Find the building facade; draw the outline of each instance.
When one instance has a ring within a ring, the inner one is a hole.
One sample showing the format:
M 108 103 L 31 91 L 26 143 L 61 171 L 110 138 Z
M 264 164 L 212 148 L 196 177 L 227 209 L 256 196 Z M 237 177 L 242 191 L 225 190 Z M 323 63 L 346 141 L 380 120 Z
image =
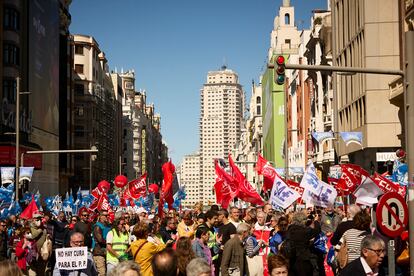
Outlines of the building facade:
M 393 152 L 401 146 L 401 142 L 398 137 L 401 133 L 401 125 L 398 115 L 398 107 L 389 103 L 389 83 L 393 81 L 394 76 L 389 76 L 369 74 L 356 74 L 351 76 L 338 75 L 337 84 L 334 88 L 338 96 L 337 103 L 333 108 L 339 113 L 335 121 L 338 131 L 353 131 L 362 132 L 363 139 L 361 146 L 354 143 L 347 145 L 338 138 L 337 152 L 341 160 L 345 160 L 363 166 L 366 170 L 374 167 L 381 170 L 384 164 L 376 162 L 376 152 Z M 339 1 L 335 0 L 332 9 L 334 43 L 333 52 L 334 65 L 373 68 L 392 69 L 397 70 L 401 68 L 400 51 L 400 43 L 399 0 L 374 0 L 358 1 L 353 5 L 349 5 L 347 1 Z M 387 39 L 384 39 L 384 34 L 387 34 Z
M 115 151 L 120 148 L 117 143 L 121 134 L 114 131 L 121 125 L 117 111 L 118 101 L 116 98 L 115 91 L 105 55 L 100 49 L 98 44 L 93 37 L 84 35 L 74 35 L 74 72 L 75 76 L 74 80 L 75 106 L 75 149 L 86 149 L 96 146 L 99 151 L 96 156 L 88 154 L 75 154 L 75 174 L 72 180 L 74 185 L 77 185 L 85 189 L 93 188 L 100 180 L 112 180 L 118 173 L 120 153 Z
M 185 186 L 186 195 L 187 195 L 186 199 L 181 202 L 184 207 L 193 208 L 194 204 L 200 201 L 203 196 L 202 194 L 203 190 L 200 180 L 200 154 L 197 152 L 192 154 L 184 156 L 182 162 L 177 170 L 181 173 L 179 173 L 179 182 L 181 186 Z
M 262 93 L 260 84 L 256 85 L 253 81 L 251 92 L 250 101 L 248 109 L 249 114 L 241 130 L 241 138 L 234 144 L 232 152 L 236 165 L 238 165 L 241 171 L 256 190 L 260 193 L 262 185 L 262 180 L 259 176 L 255 168 L 257 162 L 258 154 L 262 152 L 262 139 L 263 135 L 262 130 Z
M 72 56 L 70 46 L 71 41 L 68 30 L 71 18 L 69 11 L 70 1 L 61 0 L 31 1 L 5 0 L 0 3 L 0 35 L 2 43 L 0 45 L 0 76 L 3 82 L 0 88 L 1 106 L 0 139 L 1 166 L 15 166 L 16 137 L 15 132 L 16 117 L 20 121 L 19 142 L 20 153 L 30 150 L 54 150 L 70 148 L 73 144 L 73 119 L 71 112 L 73 97 L 71 69 Z M 61 190 L 68 188 L 68 179 L 73 173 L 73 158 L 54 155 L 31 155 L 25 154 L 23 166 L 35 166 L 35 171 L 30 186 L 24 185 L 23 190 L 38 190 L 45 195 L 56 194 Z M 20 114 L 16 114 L 17 86 L 16 77 L 20 77 L 19 91 L 31 93 L 20 95 Z
M 310 113 L 310 128 L 308 136 L 311 139 L 311 132 L 336 132 L 333 123 L 334 114 L 333 105 L 333 100 L 332 77 L 330 73 L 318 71 L 308 71 L 305 82 L 306 95 L 310 95 L 309 101 Z M 332 39 L 331 16 L 330 11 L 315 11 L 311 23 L 311 32 L 310 37 L 306 45 L 306 51 L 304 54 L 307 60 L 307 64 L 312 65 L 332 65 Z M 315 140 L 310 140 L 309 147 L 309 151 L 314 164 L 326 173 L 329 172 L 329 167 L 335 164 L 335 159 L 334 144 L 338 140 L 327 140 L 319 142 Z
M 215 182 L 214 158 L 224 158 L 226 159 L 231 150 L 233 145 L 240 139 L 244 112 L 244 91 L 239 83 L 237 73 L 223 66 L 221 70 L 208 72 L 206 82 L 200 92 L 201 103 L 200 126 L 200 180 L 203 190 L 201 199 L 206 205 L 210 202 L 215 202 L 215 196 L 213 186 Z
M 131 70 L 126 72 L 121 72 L 122 85 L 124 90 L 124 97 L 122 101 L 122 106 L 123 116 L 122 120 L 123 128 L 122 169 L 122 173 L 127 176 L 130 180 L 137 178 L 146 173 L 148 182 L 161 184 L 163 177 L 161 168 L 163 163 L 168 160 L 168 149 L 162 139 L 161 130 L 161 116 L 155 113 L 155 108 L 154 104 L 147 104 L 147 96 L 145 91 L 135 91 L 135 72 Z
M 287 146 L 286 137 L 290 136 L 290 131 L 287 127 L 288 121 L 288 110 L 286 109 L 288 97 L 288 87 L 284 84 L 280 85 L 275 83 L 274 76 L 275 78 L 274 69 L 267 69 L 263 75 L 262 79 L 263 107 L 263 140 L 264 146 L 263 153 L 264 157 L 272 163 L 274 167 L 286 169 L 289 165 L 288 159 L 286 159 L 287 151 Z M 290 60 L 297 60 L 301 33 L 294 24 L 295 20 L 295 10 L 290 4 L 290 0 L 284 0 L 278 14 L 274 20 L 274 25 L 270 39 L 270 46 L 268 54 L 268 62 L 275 63 L 275 58 L 282 54 L 285 58 L 286 62 L 290 62 Z M 290 70 L 286 70 L 286 75 L 287 79 L 294 80 L 293 72 Z

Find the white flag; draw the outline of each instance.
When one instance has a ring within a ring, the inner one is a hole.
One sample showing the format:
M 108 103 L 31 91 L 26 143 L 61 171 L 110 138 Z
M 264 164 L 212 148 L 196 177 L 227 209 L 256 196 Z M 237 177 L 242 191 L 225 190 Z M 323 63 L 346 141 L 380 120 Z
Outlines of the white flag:
M 28 180 L 29 182 L 31 181 L 34 170 L 34 167 L 20 167 L 19 180 L 20 183 L 23 180 Z
M 308 204 L 325 208 L 334 205 L 337 196 L 337 192 L 335 188 L 332 186 L 320 180 L 319 179 L 320 192 L 317 194 L 313 193 L 309 190 L 305 190 L 302 199 Z
M 305 173 L 301 181 L 300 186 L 314 194 L 320 194 L 321 190 L 321 184 L 320 186 L 321 181 L 318 178 L 316 174 L 316 170 L 312 162 L 313 161 L 309 161 L 306 172 Z
M 298 192 L 288 187 L 286 183 L 276 175 L 275 178 L 271 193 L 270 202 L 271 203 L 273 208 L 277 208 L 280 207 L 284 209 L 288 208 L 291 204 L 297 200 L 300 196 Z
M 1 167 L 1 184 L 5 184 L 14 183 L 15 171 L 15 167 Z

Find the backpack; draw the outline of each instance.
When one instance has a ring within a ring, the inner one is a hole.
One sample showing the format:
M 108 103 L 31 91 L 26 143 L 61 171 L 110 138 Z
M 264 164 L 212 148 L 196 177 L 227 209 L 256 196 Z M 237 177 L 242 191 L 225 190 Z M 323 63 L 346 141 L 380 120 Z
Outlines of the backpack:
M 42 259 L 42 260 L 47 261 L 50 257 L 52 253 L 52 242 L 48 234 L 47 233 L 45 241 L 42 246 L 40 250 L 40 255 Z

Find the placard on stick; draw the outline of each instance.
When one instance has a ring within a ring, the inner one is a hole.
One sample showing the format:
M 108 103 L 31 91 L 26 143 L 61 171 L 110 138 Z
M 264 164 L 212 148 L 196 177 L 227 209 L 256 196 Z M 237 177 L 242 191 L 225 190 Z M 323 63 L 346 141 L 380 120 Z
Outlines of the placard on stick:
M 87 247 L 70 247 L 68 248 L 64 248 L 56 249 L 56 265 L 58 269 L 63 270 L 77 270 L 86 269 L 87 267 L 88 254 Z

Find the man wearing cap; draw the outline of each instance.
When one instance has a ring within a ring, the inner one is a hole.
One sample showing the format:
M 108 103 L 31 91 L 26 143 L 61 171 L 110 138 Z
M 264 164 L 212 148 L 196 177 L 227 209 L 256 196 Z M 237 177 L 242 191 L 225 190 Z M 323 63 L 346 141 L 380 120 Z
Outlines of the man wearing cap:
M 40 251 L 45 241 L 46 241 L 47 233 L 46 228 L 45 230 L 42 223 L 43 215 L 40 213 L 35 213 L 30 224 L 30 229 L 32 236 L 33 240 L 37 241 L 36 242 L 36 247 L 38 252 L 40 253 Z M 29 268 L 29 275 L 44 275 L 46 269 L 47 261 L 45 261 L 40 257 L 38 257 L 37 261 L 32 263 Z

